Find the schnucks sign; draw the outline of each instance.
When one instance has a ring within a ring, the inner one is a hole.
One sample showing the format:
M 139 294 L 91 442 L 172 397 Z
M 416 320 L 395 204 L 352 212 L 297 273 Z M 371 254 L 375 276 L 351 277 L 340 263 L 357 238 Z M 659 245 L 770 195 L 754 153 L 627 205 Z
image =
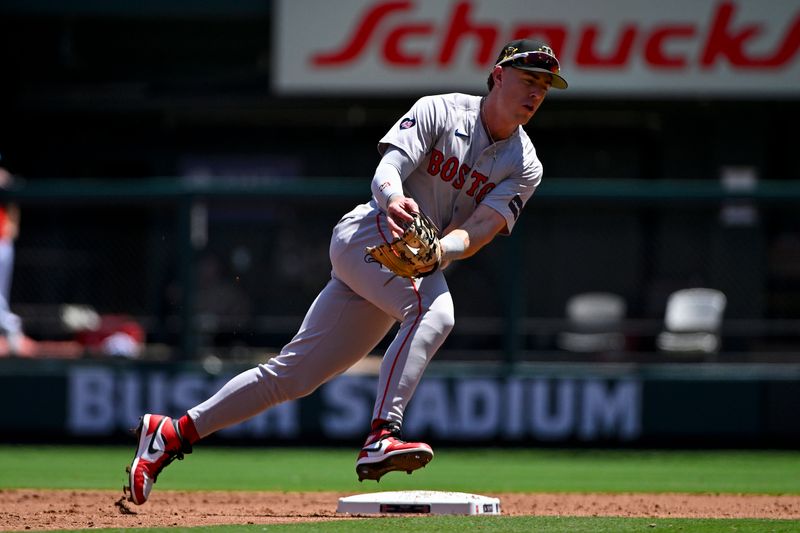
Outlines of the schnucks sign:
M 391 94 L 458 91 L 483 92 L 487 75 L 503 43 L 516 38 L 533 37 L 548 41 L 557 53 L 570 87 L 562 96 L 705 96 L 759 98 L 775 97 L 800 98 L 800 3 L 796 0 L 441 0 L 430 1 L 390 0 L 276 0 L 273 88 L 281 94 Z

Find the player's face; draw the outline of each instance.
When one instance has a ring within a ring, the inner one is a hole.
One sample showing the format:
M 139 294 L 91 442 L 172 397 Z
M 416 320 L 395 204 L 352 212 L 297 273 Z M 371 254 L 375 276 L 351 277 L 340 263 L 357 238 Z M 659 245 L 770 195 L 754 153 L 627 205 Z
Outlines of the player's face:
M 512 68 L 503 68 L 502 73 L 502 78 L 500 90 L 504 104 L 502 108 L 509 113 L 509 119 L 523 125 L 527 123 L 533 116 L 543 101 L 552 83 L 550 74 L 533 72 Z

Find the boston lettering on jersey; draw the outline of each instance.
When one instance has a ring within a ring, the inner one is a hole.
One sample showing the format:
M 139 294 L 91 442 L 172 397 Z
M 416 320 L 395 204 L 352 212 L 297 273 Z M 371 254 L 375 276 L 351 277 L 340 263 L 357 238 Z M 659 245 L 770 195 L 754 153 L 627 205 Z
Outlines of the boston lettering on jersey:
M 430 156 L 427 171 L 431 176 L 437 176 L 444 181 L 450 183 L 453 188 L 460 190 L 470 181 L 465 194 L 475 198 L 476 204 L 480 204 L 487 194 L 496 187 L 495 183 L 488 182 L 488 177 L 480 172 L 474 170 L 470 173 L 470 167 L 462 163 L 455 157 L 450 157 L 445 160 L 445 156 L 441 151 L 433 149 Z

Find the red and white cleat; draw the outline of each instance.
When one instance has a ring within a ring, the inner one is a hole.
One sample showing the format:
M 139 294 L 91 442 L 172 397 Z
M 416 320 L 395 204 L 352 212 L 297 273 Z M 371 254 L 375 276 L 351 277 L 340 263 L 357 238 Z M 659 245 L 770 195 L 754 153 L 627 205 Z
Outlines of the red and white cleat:
M 406 471 L 409 475 L 413 471 L 426 466 L 433 458 L 433 450 L 428 444 L 420 442 L 405 442 L 400 437 L 400 425 L 395 422 L 390 422 L 378 428 L 370 434 L 365 445 L 360 452 L 356 464 L 356 471 L 360 482 L 366 479 L 379 481 L 382 476 L 391 471 Z
M 159 473 L 175 459 L 182 460 L 185 453 L 191 453 L 191 446 L 183 442 L 178 431 L 176 421 L 169 417 L 159 415 L 145 414 L 140 420 L 136 433 L 138 437 L 138 446 L 132 462 L 126 469 L 129 475 L 128 485 L 123 487 L 127 499 L 135 504 L 140 505 L 146 502 Z

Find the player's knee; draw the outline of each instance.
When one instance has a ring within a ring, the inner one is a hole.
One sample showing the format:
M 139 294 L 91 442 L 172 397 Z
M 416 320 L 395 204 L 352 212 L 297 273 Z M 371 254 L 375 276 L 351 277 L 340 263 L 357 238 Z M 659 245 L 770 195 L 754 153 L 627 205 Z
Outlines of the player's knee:
M 453 312 L 449 312 L 445 313 L 444 312 L 440 314 L 440 319 L 442 323 L 443 328 L 448 334 L 454 328 L 455 322 L 455 317 Z
M 455 318 L 452 306 L 433 306 L 425 315 L 425 322 L 430 325 L 430 327 L 439 333 L 443 338 L 447 336 L 453 328 L 455 324 Z
M 258 380 L 260 384 L 263 398 L 266 405 L 270 406 L 297 399 L 310 394 L 320 385 L 308 379 L 308 375 L 303 375 L 290 368 L 277 364 L 275 359 L 270 359 L 267 363 L 258 366 Z
M 309 395 L 317 389 L 317 386 L 301 386 L 304 384 L 288 383 L 282 389 L 284 397 L 284 401 L 289 401 L 301 398 Z
M 319 387 L 319 383 L 309 381 L 302 379 L 291 379 L 287 376 L 280 379 L 275 380 L 275 388 L 277 393 L 280 397 L 280 401 L 290 401 L 310 395 Z

